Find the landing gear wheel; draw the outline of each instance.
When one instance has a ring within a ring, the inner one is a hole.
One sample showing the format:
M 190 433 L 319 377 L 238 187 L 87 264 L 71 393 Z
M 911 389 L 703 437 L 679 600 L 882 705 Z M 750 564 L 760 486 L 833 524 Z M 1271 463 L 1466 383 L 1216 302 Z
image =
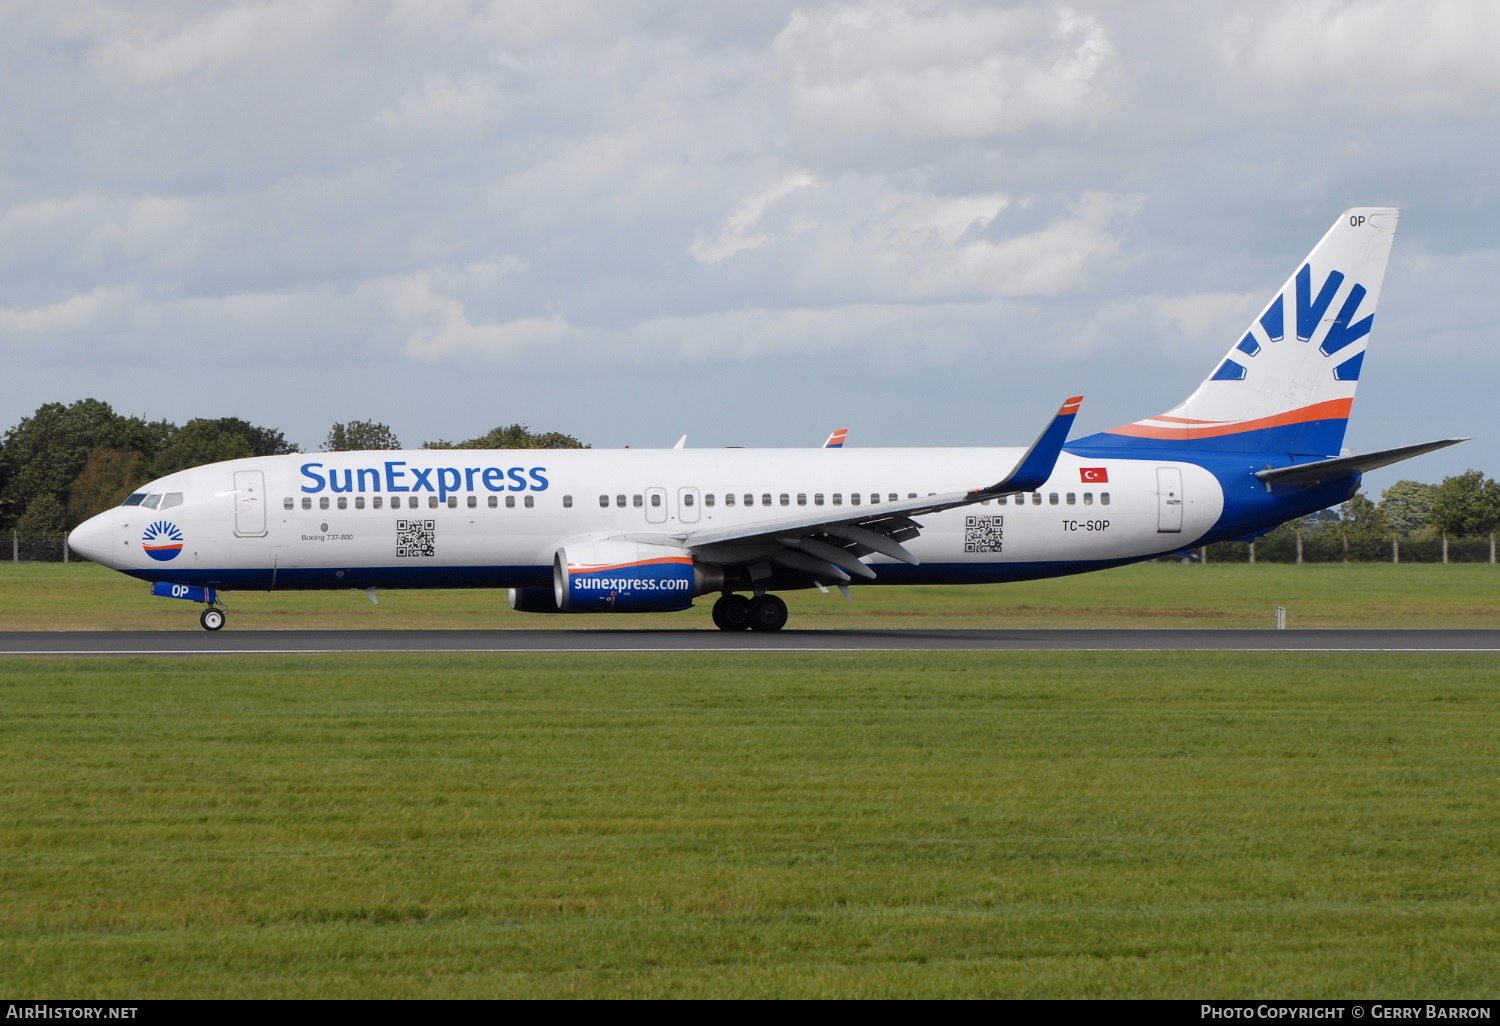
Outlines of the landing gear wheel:
M 724 631 L 737 631 L 751 628 L 751 601 L 742 595 L 727 594 L 717 600 L 712 609 L 712 618 L 715 626 Z
M 224 627 L 226 620 L 225 612 L 210 607 L 200 615 L 200 623 L 204 630 L 217 631 Z
M 779 597 L 771 594 L 763 594 L 749 601 L 750 626 L 752 630 L 768 632 L 778 631 L 784 627 L 788 618 L 787 606 Z

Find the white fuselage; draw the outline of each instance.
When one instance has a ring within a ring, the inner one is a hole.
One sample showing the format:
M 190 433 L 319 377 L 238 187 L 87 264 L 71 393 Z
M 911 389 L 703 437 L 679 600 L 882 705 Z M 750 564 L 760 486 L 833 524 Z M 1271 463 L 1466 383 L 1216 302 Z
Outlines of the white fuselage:
M 1004 476 L 1024 452 L 1014 448 L 865 449 L 455 450 L 302 454 L 231 461 L 176 473 L 146 486 L 147 504 L 115 508 L 79 527 L 73 547 L 102 563 L 142 578 L 236 588 L 539 586 L 549 583 L 555 551 L 569 539 L 624 535 L 647 540 L 774 521 L 822 509 L 870 508 L 899 499 L 973 489 Z M 914 567 L 877 555 L 866 557 L 880 583 L 1012 580 L 1077 572 L 1190 546 L 1217 522 L 1225 502 L 1220 483 L 1200 465 L 1168 460 L 1079 458 L 1064 452 L 1045 487 L 1033 493 L 918 517 L 923 532 L 906 546 L 922 562 Z

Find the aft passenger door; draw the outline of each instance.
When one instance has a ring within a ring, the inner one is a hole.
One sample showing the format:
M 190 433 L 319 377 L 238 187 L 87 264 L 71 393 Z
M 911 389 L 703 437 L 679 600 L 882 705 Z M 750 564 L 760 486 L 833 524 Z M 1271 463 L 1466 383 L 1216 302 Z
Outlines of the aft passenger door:
M 1183 486 L 1181 469 L 1176 467 L 1157 467 L 1158 493 L 1158 533 L 1180 533 L 1182 529 L 1183 515 Z
M 236 471 L 234 477 L 235 535 L 241 537 L 262 537 L 267 534 L 264 477 L 262 470 Z

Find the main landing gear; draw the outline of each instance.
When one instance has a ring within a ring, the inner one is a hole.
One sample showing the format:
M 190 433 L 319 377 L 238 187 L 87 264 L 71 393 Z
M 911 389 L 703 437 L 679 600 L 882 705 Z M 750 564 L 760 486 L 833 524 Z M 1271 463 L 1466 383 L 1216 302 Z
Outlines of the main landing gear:
M 224 611 L 210 606 L 200 616 L 200 623 L 203 629 L 210 631 L 219 631 L 224 627 L 226 620 L 226 615 Z
M 762 594 L 751 598 L 727 592 L 717 600 L 712 608 L 712 619 L 716 627 L 725 631 L 751 630 L 771 632 L 778 631 L 784 627 L 788 618 L 788 612 L 785 602 L 777 596 L 770 594 Z

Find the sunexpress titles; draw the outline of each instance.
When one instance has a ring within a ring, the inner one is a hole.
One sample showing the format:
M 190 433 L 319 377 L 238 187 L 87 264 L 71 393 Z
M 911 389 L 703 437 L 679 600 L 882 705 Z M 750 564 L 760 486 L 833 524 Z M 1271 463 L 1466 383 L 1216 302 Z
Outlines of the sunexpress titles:
M 485 490 L 493 492 L 545 491 L 549 486 L 546 467 L 463 467 L 415 467 L 402 460 L 385 461 L 381 467 L 327 468 L 320 462 L 309 462 L 300 466 L 300 472 L 309 483 L 301 486 L 302 493 L 315 494 L 327 489 L 334 493 L 400 492 L 428 492 L 436 494 L 441 502 L 451 493 Z

